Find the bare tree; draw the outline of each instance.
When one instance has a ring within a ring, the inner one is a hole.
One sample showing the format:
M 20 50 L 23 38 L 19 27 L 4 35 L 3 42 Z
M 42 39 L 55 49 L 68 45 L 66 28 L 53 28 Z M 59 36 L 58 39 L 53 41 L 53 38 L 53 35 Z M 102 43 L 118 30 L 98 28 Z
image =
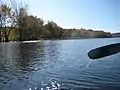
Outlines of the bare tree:
M 20 8 L 20 6 L 17 6 L 17 4 L 15 0 L 14 1 L 12 0 L 8 0 L 6 4 L 6 1 L 2 0 L 4 1 L 1 0 L 0 3 L 1 1 L 0 6 L 0 29 L 1 27 L 0 32 L 0 43 L 2 40 L 2 35 L 4 40 L 5 37 L 5 41 L 8 42 L 9 40 L 9 35 L 11 31 L 12 30 L 7 27 L 18 27 L 19 29 L 20 17 L 23 17 L 19 15 L 22 13 L 21 12 L 21 10 L 26 10 L 26 8 L 22 8 L 22 3 Z

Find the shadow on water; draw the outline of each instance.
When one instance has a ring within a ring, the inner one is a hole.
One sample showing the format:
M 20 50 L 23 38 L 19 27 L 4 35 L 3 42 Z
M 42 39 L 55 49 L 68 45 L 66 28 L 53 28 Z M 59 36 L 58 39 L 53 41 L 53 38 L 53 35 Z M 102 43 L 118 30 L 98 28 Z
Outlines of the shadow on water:
M 0 80 L 0 88 L 2 89 L 6 89 L 15 90 L 19 88 L 19 87 L 22 88 L 18 90 L 24 89 L 29 87 L 29 85 L 32 86 L 34 85 L 34 79 L 31 78 L 39 79 L 38 81 L 40 84 L 40 80 L 42 80 L 44 76 L 42 75 L 41 77 L 36 75 L 36 73 L 34 77 L 34 72 L 35 74 L 38 70 L 39 71 L 41 75 L 43 73 L 44 75 L 44 69 L 42 72 L 41 68 L 42 69 L 52 68 L 54 66 L 58 56 L 57 50 L 56 43 L 55 44 L 48 41 L 47 43 L 43 42 L 25 43 L 1 43 L 0 46 Z M 39 84 L 38 86 L 40 87 L 43 86 Z M 21 82 L 21 84 L 20 85 L 17 83 Z
M 41 67 L 44 65 L 44 59 L 43 59 L 45 54 L 44 50 L 44 46 L 43 44 L 45 43 L 41 43 L 35 42 L 37 43 L 1 43 L 0 46 L 0 75 L 0 86 L 1 90 L 2 88 L 6 88 L 8 87 L 4 87 L 4 85 L 9 86 L 9 83 L 12 84 L 18 83 L 19 80 L 22 80 L 29 79 L 29 74 L 30 76 L 32 72 L 35 72 L 38 68 L 38 63 L 40 68 Z
M 39 54 L 41 53 L 39 52 L 44 53 L 44 49 L 43 51 L 44 47 L 45 46 L 39 45 L 37 44 L 39 43 L 30 43 L 32 44 L 26 43 L 21 43 L 20 42 L 19 47 L 18 58 L 20 59 L 15 59 L 18 61 L 16 61 L 18 65 L 17 65 L 19 68 L 21 70 L 30 71 L 35 69 L 32 67 L 35 63 L 35 59 L 36 61 L 39 57 L 39 59 L 42 58 L 42 55 Z M 40 52 L 38 51 L 40 50 Z M 38 49 L 39 47 L 39 50 Z
M 32 44 L 26 43 L 3 43 L 0 47 L 2 48 L 0 48 L 1 50 L 1 54 L 0 52 L 1 56 L 1 64 L 4 63 L 3 65 L 7 65 L 11 68 L 13 68 L 13 67 L 18 69 L 21 70 L 25 70 L 30 71 L 30 68 L 33 63 L 34 65 L 34 59 L 41 58 L 42 58 L 42 55 L 39 55 L 42 53 L 43 55 L 44 51 L 44 47 L 43 45 L 39 45 L 39 43 L 30 43 Z M 39 51 L 38 49 L 39 47 Z

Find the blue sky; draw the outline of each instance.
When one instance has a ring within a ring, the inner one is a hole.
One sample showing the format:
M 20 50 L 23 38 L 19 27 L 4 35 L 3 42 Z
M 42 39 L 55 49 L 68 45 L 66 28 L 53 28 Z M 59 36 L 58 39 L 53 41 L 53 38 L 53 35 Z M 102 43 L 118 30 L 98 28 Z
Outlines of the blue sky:
M 114 32 L 120 32 L 120 0 L 22 0 L 22 2 L 24 2 L 28 3 L 29 7 L 28 6 L 29 13 L 37 16 L 44 19 L 45 21 L 50 20 L 52 20 L 62 27 L 65 28 L 84 28 L 89 29 L 87 28 L 94 29 L 107 31 Z

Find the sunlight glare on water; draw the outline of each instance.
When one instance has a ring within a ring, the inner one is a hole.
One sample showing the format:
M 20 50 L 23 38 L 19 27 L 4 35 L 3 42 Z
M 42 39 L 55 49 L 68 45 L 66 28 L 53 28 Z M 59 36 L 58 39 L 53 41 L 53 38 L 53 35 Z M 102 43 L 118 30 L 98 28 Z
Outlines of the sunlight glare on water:
M 48 83 L 46 84 L 42 82 L 42 87 L 41 85 L 40 90 L 60 90 L 61 86 L 60 88 L 61 85 L 55 81 L 54 82 Z M 35 88 L 30 88 L 24 90 L 38 90 L 40 88 L 38 87 L 33 87 Z

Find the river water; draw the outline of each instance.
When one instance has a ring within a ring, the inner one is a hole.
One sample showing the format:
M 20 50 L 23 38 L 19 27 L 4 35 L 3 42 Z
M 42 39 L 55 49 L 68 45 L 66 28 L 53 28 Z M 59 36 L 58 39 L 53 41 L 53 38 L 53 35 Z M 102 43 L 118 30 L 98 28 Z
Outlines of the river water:
M 100 46 L 106 45 L 119 42 L 120 44 L 120 38 L 109 38 L 107 39 L 88 39 L 66 40 L 45 40 L 30 42 L 16 42 L 0 43 L 0 90 L 120 90 L 120 53 L 103 58 L 95 60 L 90 60 L 87 54 L 90 50 L 96 48 Z

